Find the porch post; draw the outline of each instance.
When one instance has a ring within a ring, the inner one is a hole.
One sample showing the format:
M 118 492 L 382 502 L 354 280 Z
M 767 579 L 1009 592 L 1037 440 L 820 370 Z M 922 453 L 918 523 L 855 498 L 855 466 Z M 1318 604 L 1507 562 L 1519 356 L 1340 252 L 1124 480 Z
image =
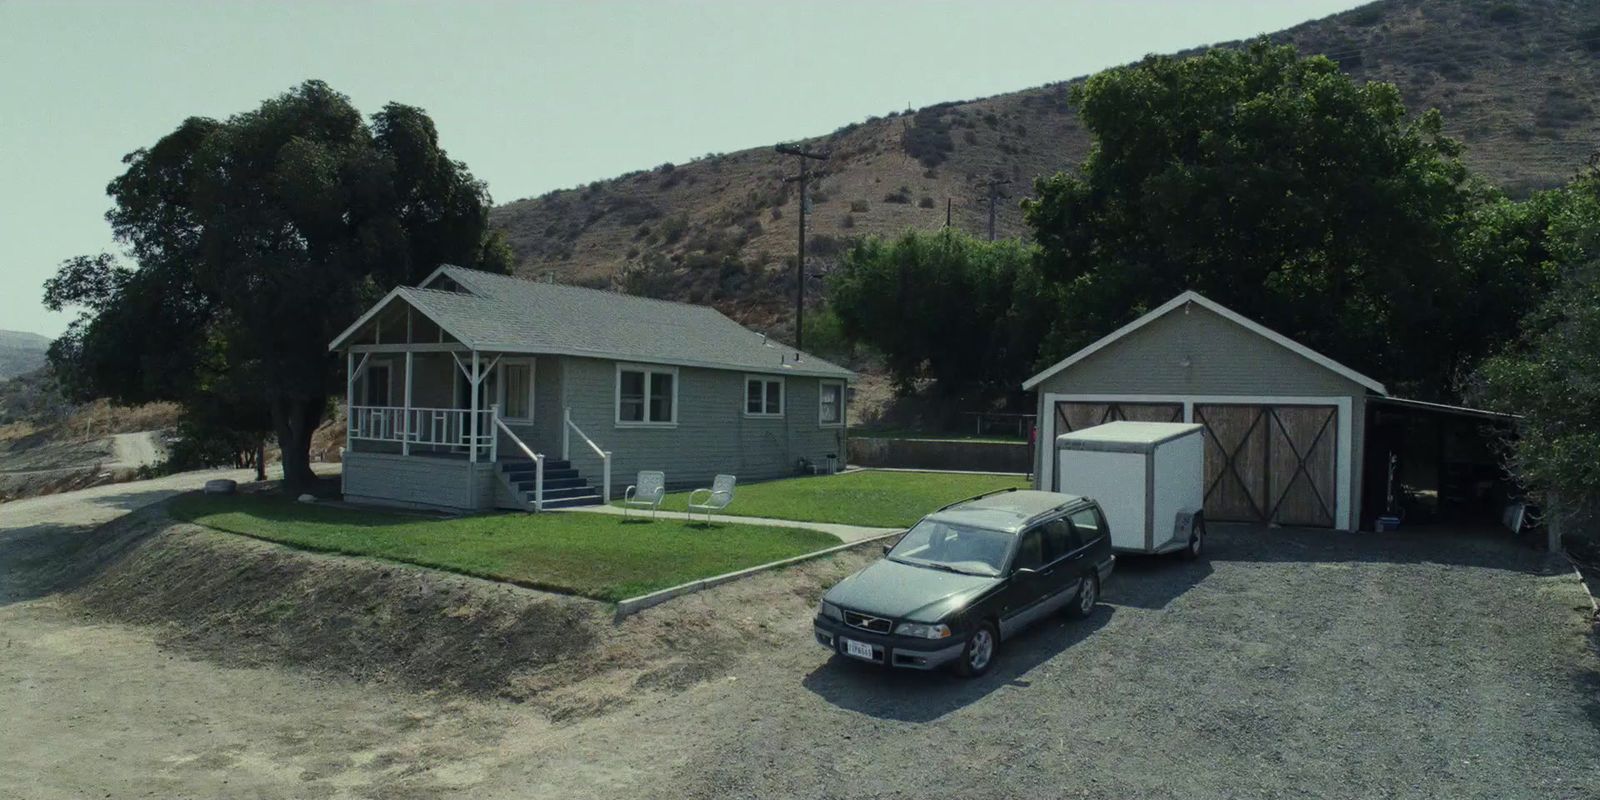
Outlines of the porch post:
M 403 413 L 401 429 L 402 435 L 402 455 L 409 455 L 409 448 L 411 441 L 412 418 L 411 416 L 412 396 L 413 359 L 414 353 L 408 349 L 405 354 L 405 380 L 403 392 Z
M 571 410 L 569 406 L 564 408 L 562 431 L 562 453 L 561 457 L 564 462 L 570 460 L 570 444 L 571 416 Z
M 471 355 L 471 368 L 469 414 L 469 434 L 470 462 L 474 463 L 478 461 L 478 432 L 479 389 L 481 377 L 479 370 L 479 352 L 473 348 Z
M 346 411 L 347 417 L 345 450 L 353 451 L 354 438 L 350 434 L 355 427 L 356 421 L 354 404 L 355 365 L 354 350 L 346 349 L 347 371 L 347 384 Z

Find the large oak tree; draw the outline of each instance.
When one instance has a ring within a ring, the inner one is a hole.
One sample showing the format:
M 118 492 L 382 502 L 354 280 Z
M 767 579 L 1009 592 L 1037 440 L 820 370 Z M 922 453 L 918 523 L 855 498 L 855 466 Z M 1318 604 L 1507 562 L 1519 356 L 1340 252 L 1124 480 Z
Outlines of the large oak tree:
M 191 117 L 153 145 L 125 156 L 127 170 L 107 187 L 115 207 L 106 216 L 135 267 L 124 267 L 108 256 L 71 258 L 45 287 L 50 307 L 81 306 L 85 312 L 53 349 L 51 359 L 73 393 L 131 402 L 176 399 L 207 420 L 236 417 L 241 431 L 270 426 L 282 451 L 286 484 L 296 488 L 313 483 L 308 447 L 336 389 L 340 367 L 327 351 L 328 342 L 381 294 L 398 283 L 417 280 L 443 262 L 505 271 L 510 251 L 489 229 L 487 188 L 441 148 L 433 122 L 420 108 L 390 103 L 367 121 L 345 97 L 319 81 L 309 81 L 251 111 L 222 121 Z

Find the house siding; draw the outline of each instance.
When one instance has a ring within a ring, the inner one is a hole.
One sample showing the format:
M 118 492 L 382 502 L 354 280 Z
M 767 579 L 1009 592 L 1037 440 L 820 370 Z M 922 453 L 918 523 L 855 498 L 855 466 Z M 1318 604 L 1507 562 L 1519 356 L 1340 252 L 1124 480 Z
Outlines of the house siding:
M 345 499 L 411 507 L 456 510 L 479 510 L 494 506 L 494 477 L 491 464 L 473 464 L 464 460 L 406 456 L 395 454 L 346 451 L 343 469 Z
M 1036 408 L 1043 432 L 1053 410 L 1048 407 L 1047 395 L 1118 395 L 1305 398 L 1310 397 L 1350 397 L 1350 420 L 1340 420 L 1351 429 L 1351 500 L 1354 509 L 1360 509 L 1367 388 L 1338 374 L 1199 305 L 1193 304 L 1157 319 L 1036 385 Z M 1044 459 L 1054 456 L 1052 444 L 1040 441 L 1034 464 L 1035 476 L 1042 476 Z
M 656 428 L 619 426 L 616 422 L 615 395 L 616 361 L 565 357 L 561 359 L 560 395 L 564 406 L 571 407 L 573 421 L 601 447 L 613 453 L 612 480 L 614 492 L 633 482 L 639 470 L 664 470 L 671 488 L 706 486 L 717 473 L 732 473 L 744 482 L 796 475 L 800 458 L 821 463 L 829 453 L 844 459 L 844 428 L 819 425 L 819 379 L 785 375 L 785 413 L 780 419 L 744 416 L 745 372 L 679 367 L 677 426 Z M 601 460 L 576 436 L 572 436 L 571 461 L 596 486 L 601 480 Z

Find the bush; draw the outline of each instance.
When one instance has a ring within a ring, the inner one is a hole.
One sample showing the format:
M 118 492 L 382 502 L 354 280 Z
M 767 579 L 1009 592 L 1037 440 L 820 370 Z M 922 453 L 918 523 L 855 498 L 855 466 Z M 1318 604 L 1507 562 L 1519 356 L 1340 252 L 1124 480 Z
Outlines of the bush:
M 897 204 L 909 204 L 911 201 L 908 188 L 903 187 L 900 189 L 885 195 L 882 202 Z
M 1501 24 L 1515 23 L 1523 19 L 1524 13 L 1522 9 L 1515 5 L 1508 3 L 1502 3 L 1493 7 L 1488 13 L 1488 19 L 1493 22 Z
M 869 209 L 868 201 L 862 200 L 851 201 L 850 208 L 851 213 L 866 213 Z
M 922 196 L 918 203 L 919 207 L 927 209 L 935 207 L 935 200 L 930 196 Z
M 925 167 L 932 168 L 943 162 L 954 149 L 954 144 L 951 138 L 948 117 L 949 103 L 922 109 L 915 113 L 912 126 L 906 129 L 902 137 L 902 147 L 907 154 L 915 158 Z
M 853 215 L 846 215 L 841 221 L 841 227 L 848 229 L 854 228 L 856 224 L 856 221 Z

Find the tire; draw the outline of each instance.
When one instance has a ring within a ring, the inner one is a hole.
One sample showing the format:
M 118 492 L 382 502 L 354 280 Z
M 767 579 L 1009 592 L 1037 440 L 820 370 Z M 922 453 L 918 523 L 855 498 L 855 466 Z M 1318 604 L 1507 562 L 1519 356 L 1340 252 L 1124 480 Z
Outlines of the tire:
M 1190 541 L 1180 553 L 1182 559 L 1186 561 L 1195 561 L 1202 557 L 1204 548 L 1205 526 L 1204 517 L 1197 517 L 1191 534 Z
M 992 622 L 983 621 L 968 640 L 960 656 L 954 664 L 954 673 L 964 678 L 975 678 L 988 672 L 993 666 L 997 658 L 999 643 L 998 631 Z
M 1082 579 L 1079 589 L 1070 603 L 1065 607 L 1069 617 L 1075 619 L 1082 619 L 1091 615 L 1095 606 L 1098 601 L 1100 588 L 1098 576 L 1091 574 Z

